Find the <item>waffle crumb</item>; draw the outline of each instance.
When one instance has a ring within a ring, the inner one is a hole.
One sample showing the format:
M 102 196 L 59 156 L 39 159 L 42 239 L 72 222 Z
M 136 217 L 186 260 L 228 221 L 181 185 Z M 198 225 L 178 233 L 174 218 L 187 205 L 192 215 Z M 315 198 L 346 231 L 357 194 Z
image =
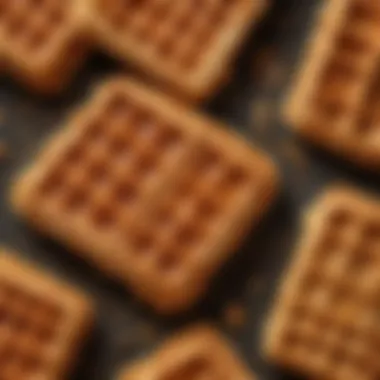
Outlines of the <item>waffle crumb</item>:
M 8 146 L 4 141 L 0 141 L 0 161 L 2 161 L 6 159 L 8 155 Z
M 132 333 L 131 330 L 126 330 L 118 334 L 117 344 L 125 350 L 133 352 L 134 351 L 153 344 L 159 336 L 159 332 L 153 326 L 149 325 L 142 324 L 138 324 L 132 328 Z
M 244 326 L 246 322 L 247 317 L 245 308 L 240 303 L 234 302 L 226 306 L 223 312 L 223 319 L 226 325 L 233 328 L 240 328 Z
M 267 282 L 265 277 L 262 276 L 262 277 L 253 276 L 249 281 L 248 288 L 249 292 L 253 294 L 258 294 L 262 292 L 265 288 Z
M 269 128 L 273 119 L 273 113 L 274 105 L 272 99 L 259 98 L 254 101 L 252 105 L 251 117 L 252 125 L 252 129 L 261 133 L 267 132 Z
M 6 111 L 5 110 L 3 107 L 0 107 L 0 129 L 5 120 Z
M 146 344 L 150 344 L 154 342 L 157 338 L 159 334 L 157 330 L 154 326 L 145 324 L 138 327 L 138 335 L 140 338 L 140 340 Z
M 254 80 L 269 89 L 278 88 L 284 83 L 287 78 L 288 74 L 288 69 L 286 65 L 280 60 L 279 61 L 278 55 L 274 47 L 267 47 L 258 52 L 254 59 L 253 64 L 253 73 L 252 75 Z
M 289 73 L 288 67 L 282 62 L 278 60 L 272 62 L 267 71 L 266 78 L 265 82 L 267 87 L 275 89 L 280 88 L 286 81 L 288 77 Z
M 256 53 L 254 57 L 253 62 L 252 75 L 254 79 L 262 80 L 266 75 L 268 67 L 272 65 L 273 61 L 275 60 L 276 54 L 274 47 L 265 47 Z
M 288 141 L 281 142 L 280 149 L 281 153 L 296 167 L 303 170 L 307 169 L 308 165 L 308 161 L 307 157 L 301 147 L 293 140 L 286 140 Z

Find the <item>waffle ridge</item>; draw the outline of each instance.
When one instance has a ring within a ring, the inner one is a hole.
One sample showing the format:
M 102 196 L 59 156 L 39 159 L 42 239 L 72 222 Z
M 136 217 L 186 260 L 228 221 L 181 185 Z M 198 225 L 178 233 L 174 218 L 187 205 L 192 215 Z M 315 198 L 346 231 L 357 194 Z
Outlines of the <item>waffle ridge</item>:
M 158 380 L 187 380 L 218 379 L 253 380 L 256 378 L 236 354 L 230 345 L 221 335 L 217 330 L 210 326 L 205 324 L 199 325 L 189 327 L 170 339 L 160 348 L 148 358 L 141 360 L 134 365 L 123 368 L 118 380 L 140 380 L 152 377 Z
M 377 2 L 356 0 L 334 0 L 323 2 L 317 23 L 316 29 L 310 40 L 307 52 L 285 106 L 285 118 L 295 130 L 313 142 L 364 167 L 377 170 L 380 168 L 380 135 L 378 106 L 379 102 L 380 64 L 380 8 Z
M 61 284 L 41 271 L 18 259 L 8 249 L 2 249 L 0 259 L 0 376 L 2 380 L 27 379 L 37 378 L 42 379 L 64 379 L 74 363 L 75 356 L 90 326 L 92 318 L 91 306 L 87 298 L 65 284 Z
M 380 282 L 379 270 L 380 238 L 380 201 L 356 190 L 341 185 L 330 189 L 314 204 L 306 215 L 300 243 L 292 263 L 287 271 L 266 326 L 264 340 L 264 353 L 273 362 L 311 378 L 323 378 L 331 380 L 356 379 L 373 380 L 378 378 L 380 368 L 376 356 L 380 336 L 377 324 L 377 299 Z
M 13 203 L 16 210 L 45 232 L 67 243 L 103 269 L 130 285 L 146 301 L 162 312 L 172 312 L 189 306 L 204 290 L 213 273 L 230 255 L 252 224 L 258 221 L 271 203 L 277 188 L 277 175 L 273 163 L 262 153 L 253 149 L 209 120 L 129 79 L 115 79 L 104 85 L 90 101 L 48 145 L 38 160 L 17 180 L 12 192 Z
M 64 2 L 59 0 L 20 0 L 16 1 L 0 0 L 0 55 L 4 70 L 33 89 L 48 93 L 61 91 L 72 77 L 92 47 L 99 47 L 124 63 L 131 63 L 147 75 L 167 85 L 178 94 L 189 100 L 201 100 L 210 95 L 221 83 L 227 75 L 239 47 L 252 24 L 256 22 L 266 7 L 266 0 L 247 1 L 243 0 L 185 0 L 181 1 L 171 0 L 85 0 L 81 1 L 69 0 Z

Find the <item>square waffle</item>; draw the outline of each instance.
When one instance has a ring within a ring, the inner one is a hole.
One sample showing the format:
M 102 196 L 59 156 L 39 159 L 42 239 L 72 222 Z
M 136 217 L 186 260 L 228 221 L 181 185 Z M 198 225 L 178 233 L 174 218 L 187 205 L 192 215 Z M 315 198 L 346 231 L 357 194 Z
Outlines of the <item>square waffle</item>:
M 91 323 L 90 313 L 90 306 L 86 299 L 73 290 L 26 263 L 22 262 L 6 253 L 1 252 L 0 261 L 0 379 L 5 380 L 22 380 L 37 379 L 46 380 L 66 378 L 87 330 Z
M 232 380 L 254 380 L 255 378 L 232 349 L 227 341 L 213 328 L 206 325 L 198 325 L 180 333 L 167 342 L 155 353 L 148 359 L 142 360 L 133 366 L 129 366 L 120 374 L 119 380 L 143 380 L 147 379 L 162 380 L 215 380 L 219 379 Z
M 319 145 L 363 166 L 377 170 L 380 168 L 380 2 L 370 0 L 330 0 L 325 2 L 318 18 L 318 22 L 304 61 L 285 108 L 286 119 L 299 133 Z
M 35 89 L 45 92 L 59 91 L 71 76 L 77 66 L 84 56 L 86 48 L 82 37 L 83 21 L 81 14 L 81 3 L 74 0 L 63 1 L 59 0 L 0 0 L 0 50 L 4 58 L 6 68 L 18 79 Z
M 312 208 L 305 221 L 301 241 L 294 260 L 289 269 L 267 326 L 265 337 L 265 354 L 275 363 L 311 378 L 320 378 L 330 380 L 374 380 L 379 378 L 380 368 L 377 354 L 380 341 L 380 331 L 378 322 L 379 312 L 378 307 L 380 284 L 380 202 L 356 191 L 342 187 L 333 187 Z
M 259 151 L 254 149 L 210 120 L 130 80 L 116 79 L 102 86 L 87 106 L 83 107 L 61 132 L 55 136 L 34 164 L 30 166 L 17 182 L 12 193 L 15 209 L 46 233 L 62 241 L 111 275 L 130 285 L 137 294 L 160 312 L 177 312 L 190 306 L 203 292 L 215 271 L 234 251 L 253 223 L 259 220 L 272 201 L 277 185 L 277 175 L 272 161 Z
M 98 42 L 113 55 L 124 61 L 132 64 L 157 79 L 170 85 L 173 89 L 189 98 L 201 99 L 211 94 L 229 74 L 230 67 L 238 49 L 250 27 L 262 14 L 267 4 L 267 0 L 180 0 L 88 0 L 91 23 Z

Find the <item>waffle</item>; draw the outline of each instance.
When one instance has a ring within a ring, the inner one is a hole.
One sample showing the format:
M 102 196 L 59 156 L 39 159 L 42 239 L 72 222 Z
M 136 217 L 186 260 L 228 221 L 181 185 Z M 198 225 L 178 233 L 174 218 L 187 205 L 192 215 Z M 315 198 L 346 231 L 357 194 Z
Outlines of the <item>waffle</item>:
M 190 306 L 203 292 L 215 271 L 233 252 L 252 224 L 258 221 L 271 202 L 277 187 L 277 173 L 271 160 L 210 120 L 191 111 L 177 103 L 130 80 L 118 78 L 103 85 L 91 101 L 76 114 L 62 131 L 55 136 L 34 164 L 17 180 L 12 193 L 13 203 L 17 212 L 25 217 L 47 234 L 67 244 L 103 270 L 131 286 L 136 293 L 160 312 L 177 312 Z
M 249 380 L 254 380 L 255 378 L 231 348 L 229 344 L 216 330 L 206 325 L 199 325 L 182 332 L 168 341 L 155 353 L 149 358 L 141 361 L 134 365 L 126 367 L 118 378 L 120 380 L 143 380 L 147 379 L 166 380 L 201 380 L 208 379 Z
M 149 75 L 168 85 L 183 96 L 190 99 L 201 99 L 211 94 L 228 74 L 239 47 L 252 24 L 256 22 L 266 7 L 267 0 L 230 0 L 188 0 L 184 1 L 168 0 L 84 0 L 80 1 L 72 0 L 63 1 L 59 0 L 0 0 L 0 66 L 33 89 L 47 93 L 60 91 L 67 83 L 86 56 L 90 46 L 99 46 L 126 63 L 131 63 Z
M 353 379 L 374 380 L 379 377 L 380 369 L 377 353 L 380 342 L 380 332 L 378 324 L 378 293 L 380 286 L 380 202 L 354 190 L 343 187 L 333 187 L 322 196 L 307 215 L 300 244 L 293 262 L 289 269 L 265 331 L 264 350 L 268 358 L 275 363 L 311 378 L 321 378 L 329 380 L 349 380 Z
M 3 57 L 5 68 L 15 77 L 34 89 L 44 92 L 51 92 L 60 90 L 68 81 L 79 63 L 84 57 L 86 48 L 82 37 L 83 29 L 83 19 L 81 15 L 80 2 L 73 0 L 62 1 L 58 0 L 20 0 L 14 1 L 0 0 L 0 53 Z
M 138 1 L 128 0 L 88 0 L 90 18 L 97 39 L 106 50 L 123 61 L 131 63 L 149 75 L 170 85 L 173 89 L 190 99 L 201 99 L 211 94 L 229 74 L 230 67 L 238 49 L 250 27 L 260 17 L 267 5 L 267 0 L 227 0 L 142 0 Z
M 89 304 L 86 299 L 73 290 L 49 277 L 44 273 L 17 259 L 5 252 L 1 252 L 0 261 L 0 376 L 1 380 L 52 379 L 62 379 L 66 377 L 91 322 Z
M 332 0 L 323 2 L 323 7 L 319 15 L 316 30 L 311 39 L 307 54 L 285 107 L 285 117 L 295 130 L 313 142 L 364 167 L 376 170 L 380 169 L 380 115 L 379 110 L 380 98 L 380 5 L 378 1 L 364 0 Z

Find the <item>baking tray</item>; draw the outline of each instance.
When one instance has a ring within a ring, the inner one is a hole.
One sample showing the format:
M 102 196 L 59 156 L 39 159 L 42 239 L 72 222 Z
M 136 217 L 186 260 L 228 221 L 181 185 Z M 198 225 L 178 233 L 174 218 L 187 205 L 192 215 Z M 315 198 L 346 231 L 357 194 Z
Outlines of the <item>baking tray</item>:
M 97 314 L 95 327 L 71 379 L 94 380 L 112 379 L 120 366 L 152 350 L 162 339 L 186 324 L 203 319 L 214 321 L 228 335 L 260 378 L 265 380 L 292 379 L 289 375 L 267 364 L 260 356 L 260 335 L 265 318 L 283 269 L 290 256 L 297 237 L 300 214 L 309 201 L 327 185 L 336 181 L 345 181 L 380 193 L 380 181 L 376 176 L 354 169 L 342 162 L 309 146 L 295 137 L 281 121 L 280 107 L 313 23 L 313 17 L 320 0 L 277 0 L 258 29 L 249 38 L 238 61 L 234 77 L 220 94 L 204 107 L 204 111 L 236 128 L 248 139 L 261 146 L 273 155 L 282 172 L 282 189 L 278 201 L 258 229 L 249 236 L 238 253 L 221 271 L 207 295 L 198 307 L 185 315 L 168 319 L 159 318 L 137 302 L 129 293 L 59 245 L 39 235 L 11 214 L 8 202 L 9 184 L 13 175 L 32 158 L 41 141 L 62 122 L 65 114 L 79 104 L 94 85 L 121 68 L 115 62 L 103 56 L 94 55 L 80 72 L 70 89 L 54 100 L 39 98 L 23 90 L 9 79 L 0 79 L 0 140 L 6 142 L 7 152 L 0 164 L 0 243 L 17 250 L 31 260 L 39 263 L 93 295 Z M 237 315 L 228 317 L 234 310 Z

